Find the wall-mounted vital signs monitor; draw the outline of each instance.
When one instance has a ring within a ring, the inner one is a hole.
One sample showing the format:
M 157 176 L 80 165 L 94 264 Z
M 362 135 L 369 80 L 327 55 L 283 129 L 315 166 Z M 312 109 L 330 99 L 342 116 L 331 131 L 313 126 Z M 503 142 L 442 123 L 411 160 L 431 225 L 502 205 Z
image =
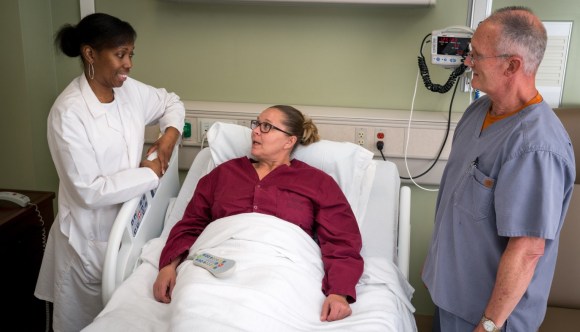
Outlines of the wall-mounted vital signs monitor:
M 432 33 L 432 41 L 431 54 L 432 64 L 440 65 L 446 67 L 458 67 L 469 51 L 469 46 L 471 38 L 473 34 L 473 30 L 467 27 L 459 26 L 454 26 L 439 30 L 434 30 Z

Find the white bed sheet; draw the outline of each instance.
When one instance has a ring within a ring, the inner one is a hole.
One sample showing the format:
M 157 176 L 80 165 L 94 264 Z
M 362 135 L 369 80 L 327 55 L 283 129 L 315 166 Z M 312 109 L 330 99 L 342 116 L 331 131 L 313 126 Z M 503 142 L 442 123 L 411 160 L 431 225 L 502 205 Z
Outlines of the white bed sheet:
M 160 238 L 150 241 L 144 249 L 142 257 L 144 263 L 128 278 L 120 289 L 116 291 L 105 309 L 85 331 L 210 331 L 416 331 L 410 300 L 413 290 L 393 263 L 384 258 L 369 258 L 365 260 L 365 269 L 357 288 L 357 302 L 352 305 L 353 314 L 344 320 L 333 322 L 320 322 L 319 315 L 324 296 L 320 290 L 320 282 L 323 274 L 319 247 L 298 227 L 271 216 L 256 214 L 243 214 L 222 219 L 211 223 L 192 248 L 192 252 L 207 252 L 235 259 L 238 265 L 232 276 L 224 279 L 217 279 L 203 269 L 192 264 L 189 260 L 180 265 L 177 283 L 171 305 L 157 303 L 153 298 L 151 288 L 157 273 L 157 263 L 165 239 Z M 150 285 L 148 290 L 142 285 Z

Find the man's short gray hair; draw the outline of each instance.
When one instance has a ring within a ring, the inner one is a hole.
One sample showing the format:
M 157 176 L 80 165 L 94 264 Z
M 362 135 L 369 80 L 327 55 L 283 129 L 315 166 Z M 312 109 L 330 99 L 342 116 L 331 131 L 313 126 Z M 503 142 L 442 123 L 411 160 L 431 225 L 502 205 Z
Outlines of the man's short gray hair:
M 547 33 L 543 24 L 530 8 L 520 6 L 509 6 L 496 11 L 485 20 L 501 25 L 501 33 L 499 37 L 499 41 L 495 48 L 499 54 L 519 55 L 523 60 L 523 69 L 526 74 L 532 74 L 536 72 L 543 58 L 547 43 Z

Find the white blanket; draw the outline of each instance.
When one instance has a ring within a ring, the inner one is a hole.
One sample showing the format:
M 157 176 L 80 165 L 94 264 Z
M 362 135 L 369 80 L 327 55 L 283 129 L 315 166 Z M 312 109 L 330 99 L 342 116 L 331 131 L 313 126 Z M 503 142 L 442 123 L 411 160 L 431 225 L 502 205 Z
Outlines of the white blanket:
M 253 331 L 416 331 L 410 299 L 413 290 L 393 264 L 386 260 L 372 258 L 365 260 L 365 271 L 357 287 L 357 302 L 351 305 L 353 314 L 342 321 L 330 322 L 320 322 L 320 311 L 325 297 L 321 291 L 321 282 L 324 274 L 319 248 L 309 236 L 297 226 L 275 217 L 252 213 L 223 218 L 210 224 L 192 247 L 190 253 L 207 252 L 236 261 L 236 269 L 231 276 L 221 279 L 216 278 L 207 271 L 192 264 L 190 259 L 179 265 L 177 283 L 173 291 L 172 302 L 167 305 L 155 302 L 152 297 L 152 284 L 156 277 L 159 254 L 164 240 L 155 240 L 146 247 L 142 257 L 148 268 L 140 267 L 115 294 L 105 309 L 85 331 Z M 143 290 L 143 283 L 148 290 Z

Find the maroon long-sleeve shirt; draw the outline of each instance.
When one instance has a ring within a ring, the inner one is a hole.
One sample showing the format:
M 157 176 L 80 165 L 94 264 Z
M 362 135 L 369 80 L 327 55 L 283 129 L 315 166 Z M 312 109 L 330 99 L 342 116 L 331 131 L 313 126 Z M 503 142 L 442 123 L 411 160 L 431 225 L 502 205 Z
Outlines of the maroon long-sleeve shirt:
M 350 303 L 356 300 L 355 287 L 362 273 L 364 264 L 360 252 L 362 244 L 360 232 L 354 215 L 346 198 L 334 179 L 324 172 L 297 160 L 292 160 L 290 166 L 283 165 L 276 168 L 260 181 L 250 159 L 243 157 L 222 164 L 200 180 L 182 219 L 172 228 L 160 258 L 160 269 L 186 253 L 209 223 L 217 219 L 237 214 L 254 212 L 272 215 L 297 225 L 312 237 L 316 234 L 321 250 L 325 273 L 322 285 L 323 294 L 337 294 L 346 295 Z

